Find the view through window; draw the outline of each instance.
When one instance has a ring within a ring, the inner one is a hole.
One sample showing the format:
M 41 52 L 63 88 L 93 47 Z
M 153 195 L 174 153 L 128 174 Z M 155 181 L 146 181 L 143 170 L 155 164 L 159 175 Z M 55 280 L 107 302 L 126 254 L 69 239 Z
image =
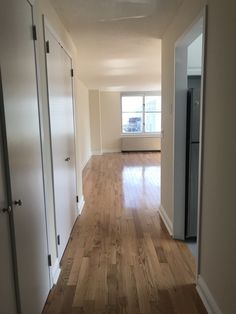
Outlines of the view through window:
M 122 105 L 122 133 L 132 134 L 153 133 L 161 133 L 161 96 L 153 95 L 123 95 L 121 99 Z

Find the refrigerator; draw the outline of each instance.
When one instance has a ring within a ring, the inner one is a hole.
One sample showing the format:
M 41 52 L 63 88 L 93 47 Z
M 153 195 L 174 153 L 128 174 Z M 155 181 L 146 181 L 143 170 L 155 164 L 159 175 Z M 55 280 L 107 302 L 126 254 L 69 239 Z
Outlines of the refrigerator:
M 199 142 L 200 120 L 200 98 L 201 76 L 189 76 L 188 79 L 187 106 L 186 137 L 186 203 L 186 213 L 185 234 L 186 238 L 195 238 L 197 235 L 197 226 L 198 204 L 198 182 L 199 160 Z

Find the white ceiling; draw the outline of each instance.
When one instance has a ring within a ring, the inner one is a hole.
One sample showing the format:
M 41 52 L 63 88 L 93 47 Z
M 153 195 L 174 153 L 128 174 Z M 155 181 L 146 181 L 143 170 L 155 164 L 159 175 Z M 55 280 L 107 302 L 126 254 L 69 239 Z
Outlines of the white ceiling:
M 176 11 L 183 0 L 51 0 L 52 5 L 56 10 L 73 39 L 77 47 L 79 56 L 79 67 L 80 77 L 89 89 L 96 89 L 118 91 L 161 90 L 161 38 L 164 32 L 171 21 Z

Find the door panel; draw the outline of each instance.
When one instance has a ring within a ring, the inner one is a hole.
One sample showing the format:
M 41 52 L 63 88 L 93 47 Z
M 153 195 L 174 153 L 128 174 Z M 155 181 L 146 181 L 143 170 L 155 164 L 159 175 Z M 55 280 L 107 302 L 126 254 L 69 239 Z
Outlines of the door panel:
M 74 139 L 73 103 L 72 92 L 71 65 L 71 59 L 46 27 L 46 39 L 49 43 L 49 52 L 47 56 L 48 91 L 49 95 L 49 104 L 52 150 L 55 203 L 56 221 L 57 233 L 60 237 L 60 245 L 58 245 L 58 257 L 61 259 L 72 229 L 76 216 L 75 208 L 76 200 L 75 156 Z
M 1 9 L 1 31 L 1 43 L 5 50 L 1 49 L 1 65 L 7 140 L 10 173 L 11 191 L 13 203 L 13 213 L 18 277 L 21 308 L 23 314 L 40 313 L 49 292 L 49 270 L 47 262 L 48 253 L 47 244 L 44 200 L 40 134 L 36 76 L 34 42 L 32 36 L 32 7 L 26 0 L 4 0 Z M 18 206 L 13 202 L 18 200 Z M 9 11 L 11 14 L 9 19 Z
M 8 206 L 6 187 L 6 176 L 5 172 L 3 151 L 2 128 L 2 109 L 3 104 L 2 97 L 1 80 L 0 76 L 0 112 L 1 116 L 0 121 L 0 255 L 0 294 L 0 313 L 7 313 L 16 314 L 15 289 L 14 285 L 13 266 L 12 259 L 10 231 L 9 218 L 8 213 L 3 213 L 1 209 L 9 207 Z

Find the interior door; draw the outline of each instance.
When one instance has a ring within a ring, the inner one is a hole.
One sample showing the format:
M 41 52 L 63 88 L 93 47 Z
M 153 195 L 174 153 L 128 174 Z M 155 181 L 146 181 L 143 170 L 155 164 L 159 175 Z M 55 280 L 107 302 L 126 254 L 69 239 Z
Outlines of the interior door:
M 58 242 L 58 256 L 60 261 L 69 238 L 76 216 L 76 195 L 75 158 L 74 135 L 73 101 L 71 69 L 71 60 L 65 51 L 46 27 L 45 34 L 48 48 L 47 57 L 48 90 L 49 98 L 50 125 L 51 129 L 52 157 L 53 166 L 54 188 L 55 201 L 56 223 Z
M 45 213 L 43 183 L 41 149 L 36 75 L 35 58 L 35 49 L 32 28 L 32 6 L 25 0 L 2 0 L 1 5 L 0 22 L 1 58 L 2 86 L 6 128 L 6 135 L 10 174 L 10 185 L 15 238 L 15 247 L 20 304 L 22 314 L 41 313 L 50 288 Z
M 12 256 L 11 243 L 9 217 L 7 210 L 8 206 L 7 192 L 6 187 L 6 177 L 4 161 L 3 148 L 3 136 L 2 132 L 3 126 L 2 114 L 3 104 L 2 92 L 1 83 L 1 73 L 0 76 L 0 135 L 0 255 L 0 279 L 0 313 L 8 313 L 15 314 L 16 312 L 15 291 L 13 271 L 13 260 Z

